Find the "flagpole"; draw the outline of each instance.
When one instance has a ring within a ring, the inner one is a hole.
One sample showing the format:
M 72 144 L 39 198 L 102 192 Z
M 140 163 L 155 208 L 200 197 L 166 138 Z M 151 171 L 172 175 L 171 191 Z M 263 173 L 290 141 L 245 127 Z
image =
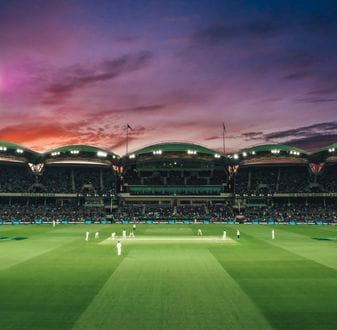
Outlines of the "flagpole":
M 126 129 L 126 156 L 128 153 L 128 134 L 129 124 L 127 124 Z
M 226 151 L 225 140 L 225 136 L 226 128 L 225 130 L 225 125 L 223 122 L 223 151 L 224 155 Z

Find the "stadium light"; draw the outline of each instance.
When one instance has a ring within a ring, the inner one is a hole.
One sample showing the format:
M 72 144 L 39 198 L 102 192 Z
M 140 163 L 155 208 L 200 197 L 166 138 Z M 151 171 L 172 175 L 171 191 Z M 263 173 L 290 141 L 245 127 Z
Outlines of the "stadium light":
M 60 155 L 60 152 L 53 152 L 52 151 L 51 156 L 56 156 Z
M 290 154 L 297 156 L 301 155 L 300 154 L 300 152 L 293 150 L 292 151 L 291 149 Z
M 244 152 L 242 153 L 243 157 L 247 157 L 247 154 L 248 153 Z
M 79 154 L 79 150 L 71 150 L 70 153 L 73 154 Z
M 335 148 L 331 148 L 328 150 L 330 153 L 335 152 Z
M 214 154 L 215 159 L 216 158 L 220 158 L 221 156 L 222 155 L 215 153 L 217 154 Z
M 0 151 L 7 151 L 7 147 L 4 147 L 0 146 Z
M 198 153 L 194 150 L 187 150 L 187 154 L 191 155 L 195 155 Z
M 131 159 L 134 159 L 135 158 L 135 154 L 133 154 L 129 155 L 130 160 Z
M 152 154 L 157 155 L 161 155 L 162 154 L 162 150 L 157 150 L 152 152 L 154 153 Z
M 24 151 L 21 149 L 16 149 L 16 152 L 20 154 L 22 154 Z
M 238 159 L 239 157 L 239 155 L 238 154 L 234 154 L 233 158 L 234 156 L 234 159 Z
M 97 154 L 98 157 L 107 157 L 107 152 L 102 151 L 98 151 Z
M 257 153 L 254 151 L 252 151 L 251 154 L 254 155 Z

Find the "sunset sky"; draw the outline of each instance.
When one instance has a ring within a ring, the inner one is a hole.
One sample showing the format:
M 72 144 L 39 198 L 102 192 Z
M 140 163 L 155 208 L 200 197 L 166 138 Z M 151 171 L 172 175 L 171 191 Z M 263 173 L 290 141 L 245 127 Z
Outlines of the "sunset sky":
M 96 0 L 56 0 L 0 0 L 0 140 L 14 142 L 41 152 L 65 144 L 88 144 L 109 149 L 120 154 L 125 153 L 125 127 L 127 122 L 132 128 L 129 149 L 133 150 L 155 142 L 183 140 L 201 144 L 217 150 L 222 147 L 222 121 L 226 126 L 226 143 L 228 151 L 235 151 L 244 147 L 261 143 L 280 142 L 298 146 L 310 151 L 337 141 L 337 1 L 255 0 L 186 1 Z

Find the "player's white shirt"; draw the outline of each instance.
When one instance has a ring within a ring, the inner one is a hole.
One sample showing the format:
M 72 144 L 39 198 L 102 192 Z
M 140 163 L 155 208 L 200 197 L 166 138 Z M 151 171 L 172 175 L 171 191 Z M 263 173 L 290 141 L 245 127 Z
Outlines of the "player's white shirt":
M 119 242 L 116 244 L 117 249 L 117 253 L 120 257 L 122 250 L 122 244 L 123 243 Z

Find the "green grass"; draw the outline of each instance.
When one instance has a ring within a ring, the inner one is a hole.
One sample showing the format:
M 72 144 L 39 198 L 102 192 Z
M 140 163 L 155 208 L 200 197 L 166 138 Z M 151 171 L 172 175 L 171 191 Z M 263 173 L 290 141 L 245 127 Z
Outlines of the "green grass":
M 337 237 L 337 228 L 322 226 L 274 226 L 277 239 L 271 240 L 271 225 L 240 225 L 241 237 L 238 242 L 235 236 L 237 226 L 226 226 L 227 232 L 232 241 L 225 242 L 220 239 L 224 225 L 137 225 L 136 240 L 123 242 L 123 257 L 117 257 L 115 243 L 108 239 L 114 230 L 120 236 L 122 228 L 131 226 L 113 225 L 60 225 L 55 228 L 45 225 L 15 226 L 0 226 L 0 236 L 29 238 L 21 241 L 0 241 L 0 329 L 204 329 L 336 329 L 337 320 L 337 241 L 316 241 L 312 237 Z M 186 241 L 185 237 L 195 237 L 199 226 L 205 235 L 215 240 L 199 241 Z M 92 233 L 89 243 L 84 241 L 84 233 L 88 230 Z M 93 234 L 97 229 L 100 233 L 100 239 L 94 241 Z M 181 241 L 165 241 L 167 237 L 180 237 Z M 137 241 L 137 237 L 153 239 Z M 156 237 L 163 240 L 152 240 Z

